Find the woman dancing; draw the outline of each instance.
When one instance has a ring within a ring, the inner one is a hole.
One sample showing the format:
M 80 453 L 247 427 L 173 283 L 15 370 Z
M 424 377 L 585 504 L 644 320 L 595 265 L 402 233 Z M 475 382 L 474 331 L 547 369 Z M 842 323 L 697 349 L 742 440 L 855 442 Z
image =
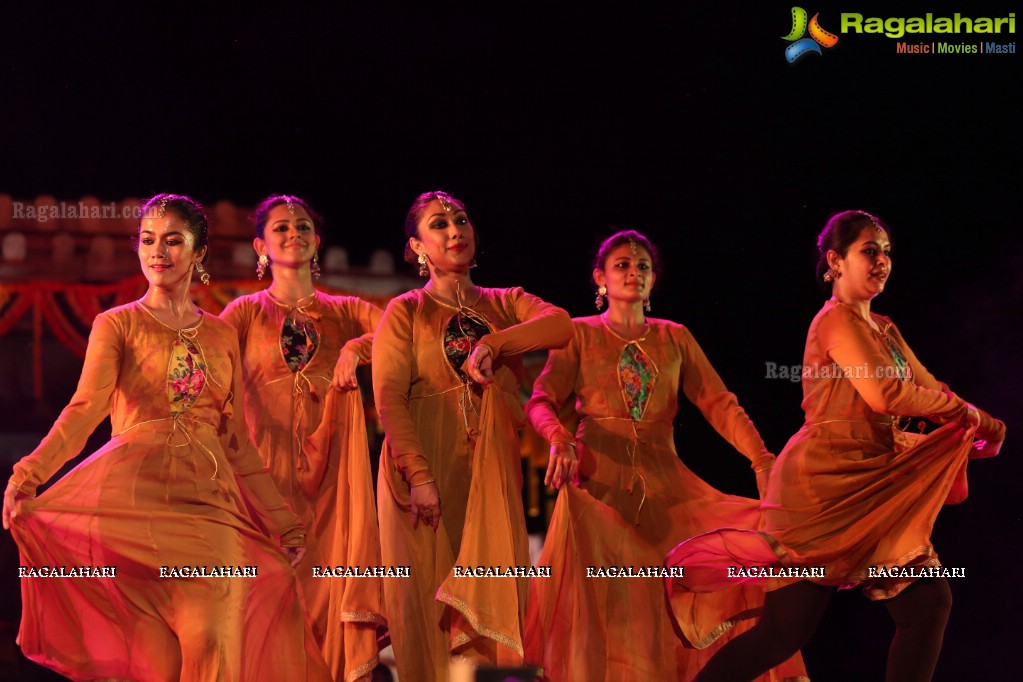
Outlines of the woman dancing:
M 161 193 L 145 203 L 137 237 L 139 261 L 150 286 L 143 299 L 102 313 L 94 321 L 78 390 L 37 449 L 17 463 L 4 496 L 3 523 L 13 531 L 25 567 L 86 567 L 114 569 L 114 576 L 70 580 L 31 578 L 22 580 L 23 614 L 18 641 L 27 657 L 74 679 L 189 680 L 330 680 L 305 617 L 292 567 L 304 555 L 305 532 L 295 514 L 288 509 L 246 435 L 235 397 L 241 397 L 240 357 L 234 329 L 194 306 L 188 295 L 193 272 L 208 281 L 202 264 L 208 254 L 206 218 L 200 206 L 187 197 Z M 109 413 L 114 437 L 36 499 L 35 490 L 84 447 L 87 437 Z
M 941 505 L 964 499 L 967 458 L 993 456 L 1000 449 L 1006 426 L 955 395 L 924 368 L 890 319 L 872 312 L 871 301 L 883 291 L 892 273 L 889 230 L 876 216 L 854 209 L 833 215 L 818 238 L 818 275 L 831 284 L 832 295 L 810 325 L 804 354 L 803 391 L 804 426 L 790 439 L 772 472 L 765 502 L 764 533 L 724 529 L 681 543 L 668 558 L 669 565 L 685 565 L 685 578 L 671 581 L 674 595 L 711 591 L 736 581 L 725 576 L 726 566 L 817 569 L 825 576 L 771 578 L 763 617 L 754 629 L 726 645 L 697 676 L 698 681 L 748 680 L 804 645 L 812 635 L 834 589 L 860 586 L 870 599 L 883 601 L 896 626 L 885 673 L 889 682 L 929 681 L 936 666 L 952 596 L 929 536 Z M 922 416 L 945 425 L 913 444 L 896 426 L 906 416 Z
M 552 445 L 546 482 L 561 489 L 539 564 L 552 566 L 552 580 L 534 579 L 527 623 L 527 660 L 542 662 L 546 680 L 689 680 L 720 643 L 741 630 L 763 600 L 762 591 L 738 586 L 728 594 L 690 599 L 677 623 L 682 646 L 665 607 L 660 569 L 664 555 L 680 539 L 725 525 L 753 529 L 759 524 L 759 501 L 721 493 L 688 470 L 676 453 L 673 428 L 680 388 L 717 431 L 750 461 L 761 488 L 775 459 L 733 394 L 728 391 L 691 333 L 681 324 L 645 316 L 660 263 L 657 250 L 643 234 L 630 230 L 614 233 L 601 244 L 594 261 L 593 278 L 598 287 L 598 310 L 606 295 L 608 309 L 600 315 L 573 319 L 575 335 L 566 349 L 552 352 L 526 409 L 533 425 Z M 558 419 L 559 408 L 574 394 L 581 421 L 574 435 Z M 798 678 L 803 672 L 798 655 L 764 679 Z M 626 566 L 654 572 L 640 579 L 605 576 Z M 580 488 L 565 485 L 578 475 Z
M 274 194 L 260 203 L 254 214 L 258 277 L 272 272 L 272 283 L 266 290 L 236 299 L 220 315 L 237 329 L 242 358 L 245 392 L 245 415 L 251 437 L 279 489 L 307 529 L 307 553 L 296 568 L 316 634 L 335 679 L 349 682 L 369 674 L 377 660 L 377 630 L 385 625 L 382 613 L 382 588 L 380 578 L 323 577 L 325 567 L 380 565 L 379 544 L 364 412 L 356 378 L 356 367 L 370 361 L 373 332 L 383 312 L 376 306 L 356 297 L 327 295 L 314 289 L 313 278 L 319 274 L 317 255 L 322 218 L 300 197 Z
M 518 664 L 522 661 L 522 627 L 527 589 L 526 578 L 461 577 L 464 568 L 497 567 L 502 570 L 529 566 L 521 490 L 521 467 L 516 427 L 525 421 L 516 394 L 523 352 L 563 346 L 571 336 L 571 321 L 565 312 L 518 288 L 496 289 L 475 286 L 470 276 L 476 249 L 476 233 L 462 202 L 443 192 L 428 192 L 417 197 L 406 217 L 406 259 L 419 264 L 421 274 L 430 278 L 425 286 L 390 301 L 374 340 L 373 380 L 379 413 L 386 434 L 378 485 L 378 503 L 384 564 L 411 566 L 410 579 L 384 581 L 385 606 L 389 621 L 403 626 L 391 636 L 402 682 L 446 680 L 450 656 L 457 654 L 481 661 Z

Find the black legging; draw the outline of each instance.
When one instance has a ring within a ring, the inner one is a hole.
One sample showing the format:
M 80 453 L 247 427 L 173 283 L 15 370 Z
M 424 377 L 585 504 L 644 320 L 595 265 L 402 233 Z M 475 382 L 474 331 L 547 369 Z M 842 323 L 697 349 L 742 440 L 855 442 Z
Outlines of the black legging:
M 830 600 L 832 589 L 806 581 L 801 582 L 767 593 L 763 616 L 753 628 L 728 643 L 712 657 L 693 682 L 747 682 L 788 659 L 810 640 Z M 941 648 L 944 631 L 952 603 L 951 593 L 946 578 L 926 578 L 915 581 L 896 597 L 883 601 L 896 627 L 889 651 L 886 674 L 887 682 L 928 682 L 932 677 Z

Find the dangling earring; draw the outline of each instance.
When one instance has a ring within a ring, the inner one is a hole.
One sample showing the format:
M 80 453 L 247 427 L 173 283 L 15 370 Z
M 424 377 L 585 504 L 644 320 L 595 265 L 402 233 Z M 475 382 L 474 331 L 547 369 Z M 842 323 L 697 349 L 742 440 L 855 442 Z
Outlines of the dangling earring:
M 834 268 L 830 268 L 823 274 L 823 280 L 830 283 L 836 280 L 841 277 L 841 272 L 834 269 Z
M 470 269 L 474 269 L 478 267 L 478 263 L 476 259 L 474 257 L 473 259 L 470 263 L 469 267 Z
M 319 279 L 321 275 L 321 271 L 318 262 L 318 254 L 314 254 L 310 267 L 312 277 L 315 279 Z
M 420 253 L 418 256 L 417 261 L 419 265 L 419 269 L 418 274 L 422 277 L 429 277 L 428 259 L 425 253 Z
M 261 254 L 258 259 L 256 269 L 257 279 L 262 280 L 266 272 L 269 262 L 268 256 L 265 254 Z
M 644 311 L 647 313 L 651 312 L 651 307 L 650 298 L 648 297 L 646 298 L 645 298 L 643 303 Z
M 203 285 L 209 285 L 211 278 L 208 272 L 203 267 L 202 263 L 196 263 L 195 270 L 198 275 L 200 280 Z
M 597 290 L 595 302 L 596 310 L 601 311 L 604 305 L 604 297 L 607 292 L 606 286 L 600 285 Z

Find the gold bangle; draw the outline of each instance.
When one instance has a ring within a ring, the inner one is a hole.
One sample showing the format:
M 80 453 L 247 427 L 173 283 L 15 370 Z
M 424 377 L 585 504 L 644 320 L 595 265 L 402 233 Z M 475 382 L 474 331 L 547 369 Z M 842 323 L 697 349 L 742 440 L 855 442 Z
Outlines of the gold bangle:
M 410 488 L 418 487 L 424 485 L 437 482 L 435 478 L 430 478 L 430 479 L 414 484 L 410 484 Z

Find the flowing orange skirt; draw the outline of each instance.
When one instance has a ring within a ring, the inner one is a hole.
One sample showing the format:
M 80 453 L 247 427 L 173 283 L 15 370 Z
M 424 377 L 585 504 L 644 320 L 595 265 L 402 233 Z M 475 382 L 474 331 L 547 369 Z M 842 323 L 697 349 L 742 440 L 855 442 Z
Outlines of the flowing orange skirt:
M 871 577 L 871 569 L 899 567 L 913 569 L 941 566 L 929 536 L 942 505 L 966 499 L 966 464 L 972 449 L 972 431 L 950 423 L 907 448 L 881 452 L 882 444 L 870 439 L 866 424 L 863 432 L 823 438 L 815 426 L 806 426 L 792 438 L 773 469 L 765 511 L 765 526 L 762 531 L 723 528 L 697 536 L 678 545 L 668 556 L 668 566 L 685 566 L 685 577 L 672 580 L 669 589 L 673 601 L 686 595 L 711 593 L 741 584 L 761 583 L 771 590 L 804 578 L 729 577 L 728 567 L 742 566 L 819 568 L 825 575 L 808 579 L 820 584 L 846 588 L 861 586 L 871 600 L 894 597 L 916 579 L 911 577 Z
M 675 598 L 673 615 L 665 600 L 665 580 L 661 577 L 602 577 L 594 575 L 596 567 L 662 568 L 666 552 L 680 539 L 725 526 L 756 529 L 761 520 L 758 500 L 724 494 L 700 479 L 682 463 L 675 451 L 671 423 L 651 422 L 642 425 L 636 459 L 642 480 L 635 476 L 627 453 L 635 434 L 631 420 L 584 420 L 577 435 L 585 490 L 568 486 L 560 492 L 538 565 L 551 567 L 551 578 L 532 579 L 526 630 L 526 660 L 543 665 L 545 678 L 552 681 L 689 680 L 726 641 L 751 627 L 763 608 L 763 587 L 735 585 L 730 590 Z M 800 654 L 761 677 L 761 681 L 804 678 L 805 674 Z
M 27 657 L 76 680 L 116 679 L 161 682 L 175 680 L 228 680 L 265 681 L 330 679 L 306 618 L 295 575 L 280 547 L 255 526 L 215 436 L 202 440 L 216 456 L 221 471 L 215 480 L 209 478 L 209 456 L 196 444 L 177 448 L 167 444 L 169 429 L 156 426 L 132 430 L 115 438 L 36 499 L 21 501 L 11 527 L 25 567 L 115 567 L 115 577 L 85 578 L 22 578 L 23 613 L 18 643 Z M 161 567 L 166 573 L 174 569 L 241 570 L 255 568 L 255 577 L 161 577 Z

